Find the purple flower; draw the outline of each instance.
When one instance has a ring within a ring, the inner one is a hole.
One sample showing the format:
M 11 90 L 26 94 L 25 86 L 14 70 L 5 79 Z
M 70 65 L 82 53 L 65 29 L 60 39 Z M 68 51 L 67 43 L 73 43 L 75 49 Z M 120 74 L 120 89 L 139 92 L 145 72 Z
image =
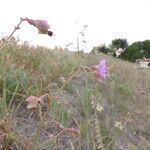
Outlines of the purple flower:
M 106 60 L 104 59 L 102 59 L 99 64 L 97 68 L 98 70 L 98 74 L 101 80 L 102 78 L 102 80 L 105 79 L 107 76 L 107 71 Z

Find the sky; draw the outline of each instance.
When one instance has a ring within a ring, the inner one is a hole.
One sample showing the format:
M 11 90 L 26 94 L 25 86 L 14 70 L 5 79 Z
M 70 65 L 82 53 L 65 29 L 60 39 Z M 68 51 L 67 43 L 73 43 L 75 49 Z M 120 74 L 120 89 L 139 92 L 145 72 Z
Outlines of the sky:
M 149 8 L 150 4 L 150 0 L 11 0 L 1 0 L 0 19 L 0 37 L 8 36 L 19 22 L 21 17 L 23 18 L 27 17 L 33 19 L 43 19 L 48 21 L 55 36 L 51 37 L 47 35 L 42 35 L 38 33 L 37 29 L 25 22 L 20 25 L 21 29 L 16 32 L 14 36 L 18 38 L 22 41 L 28 41 L 32 45 L 47 46 L 45 47 L 52 48 L 58 46 L 65 48 L 67 44 L 72 43 L 74 44 L 67 47 L 71 50 L 77 50 L 77 36 L 79 39 L 79 43 L 80 49 L 84 49 L 85 52 L 89 52 L 94 46 L 98 46 L 102 44 L 110 45 L 113 39 L 120 38 L 125 38 L 130 44 L 137 41 L 142 41 L 150 38 L 150 10 Z M 79 33 L 84 31 L 85 35 L 84 37 Z M 84 29 L 84 25 L 89 25 Z M 82 42 L 85 39 L 86 43 Z

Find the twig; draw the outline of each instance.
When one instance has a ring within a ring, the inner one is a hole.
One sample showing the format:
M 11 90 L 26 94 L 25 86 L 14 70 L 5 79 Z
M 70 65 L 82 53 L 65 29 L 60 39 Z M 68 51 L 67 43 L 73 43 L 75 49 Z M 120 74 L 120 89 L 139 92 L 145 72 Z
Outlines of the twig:
M 74 77 L 79 75 L 81 72 L 82 71 L 80 67 L 78 70 L 72 72 L 68 79 L 67 79 L 65 83 L 64 81 L 64 83 L 61 87 L 54 95 L 54 97 L 58 95 L 63 89 Z
M 0 52 L 2 50 L 5 45 L 8 41 L 19 28 L 20 30 L 20 24 L 26 19 L 20 18 L 20 21 L 16 27 L 14 27 L 14 29 L 12 33 L 4 40 L 0 46 Z

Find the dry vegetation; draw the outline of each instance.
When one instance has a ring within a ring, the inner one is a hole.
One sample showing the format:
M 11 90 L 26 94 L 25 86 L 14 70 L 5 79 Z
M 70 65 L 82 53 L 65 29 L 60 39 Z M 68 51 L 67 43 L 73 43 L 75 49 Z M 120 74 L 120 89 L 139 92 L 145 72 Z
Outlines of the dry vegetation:
M 0 54 L 0 149 L 9 150 L 96 150 L 150 150 L 150 91 L 150 69 L 138 69 L 135 64 L 124 61 L 102 54 L 86 54 L 66 51 L 57 48 L 53 50 L 41 47 L 34 47 L 30 46 L 26 43 L 20 45 L 14 40 L 5 46 Z M 89 73 L 83 70 L 78 72 L 78 69 L 83 66 L 89 66 L 97 64 L 103 57 L 108 61 L 109 73 L 108 78 L 104 81 L 98 81 Z M 30 96 L 40 96 L 45 94 L 49 94 L 45 105 L 40 105 L 36 108 L 28 109 L 26 99 Z

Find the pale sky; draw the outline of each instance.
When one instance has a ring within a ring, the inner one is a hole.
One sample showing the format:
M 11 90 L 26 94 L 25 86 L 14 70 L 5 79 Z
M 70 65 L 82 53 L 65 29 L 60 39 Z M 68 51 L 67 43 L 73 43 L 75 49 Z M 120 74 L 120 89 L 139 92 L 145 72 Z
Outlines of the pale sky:
M 30 44 L 44 46 L 51 48 L 58 46 L 65 47 L 65 45 L 72 42 L 74 46 L 70 46 L 70 50 L 73 50 L 77 45 L 76 43 L 77 33 L 83 30 L 84 24 L 89 26 L 85 29 L 85 35 L 84 39 L 88 42 L 86 43 L 81 42 L 82 35 L 78 34 L 80 40 L 80 49 L 84 48 L 85 52 L 91 51 L 92 47 L 100 45 L 105 43 L 106 45 L 110 44 L 113 39 L 120 38 L 126 38 L 130 44 L 136 41 L 142 41 L 150 38 L 150 0 L 1 0 L 0 17 L 0 38 L 10 34 L 14 27 L 20 21 L 20 17 L 27 17 L 31 19 L 43 19 L 48 21 L 51 26 L 51 30 L 54 32 L 55 36 L 51 37 L 44 35 L 38 34 L 37 29 L 30 25 L 25 22 L 21 23 L 21 29 L 17 31 L 13 36 L 18 37 L 22 40 L 29 41 Z

